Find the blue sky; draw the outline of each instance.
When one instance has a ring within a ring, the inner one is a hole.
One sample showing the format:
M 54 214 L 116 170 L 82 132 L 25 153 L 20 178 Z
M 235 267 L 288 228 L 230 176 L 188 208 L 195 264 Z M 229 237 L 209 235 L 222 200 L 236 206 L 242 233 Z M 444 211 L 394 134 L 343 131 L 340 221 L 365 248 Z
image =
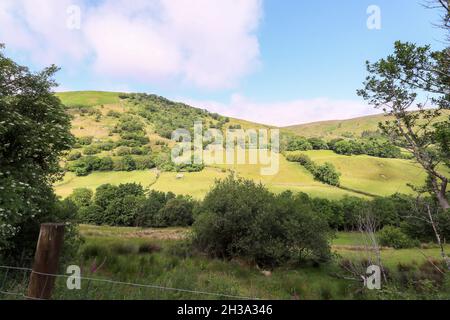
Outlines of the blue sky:
M 365 60 L 376 60 L 391 53 L 394 40 L 412 41 L 421 44 L 430 44 L 436 49 L 442 48 L 443 32 L 432 25 L 438 18 L 438 13 L 421 7 L 422 0 L 331 0 L 317 1 L 295 0 L 148 0 L 127 1 L 123 0 L 4 0 L 0 3 L 0 41 L 7 45 L 6 54 L 36 70 L 52 62 L 63 68 L 57 76 L 61 90 L 95 90 L 149 92 L 186 102 L 228 115 L 276 125 L 285 125 L 331 119 L 343 119 L 377 112 L 357 97 L 355 92 L 365 77 Z M 381 15 L 381 30 L 368 30 L 366 23 L 369 16 L 366 11 L 371 4 L 379 7 Z

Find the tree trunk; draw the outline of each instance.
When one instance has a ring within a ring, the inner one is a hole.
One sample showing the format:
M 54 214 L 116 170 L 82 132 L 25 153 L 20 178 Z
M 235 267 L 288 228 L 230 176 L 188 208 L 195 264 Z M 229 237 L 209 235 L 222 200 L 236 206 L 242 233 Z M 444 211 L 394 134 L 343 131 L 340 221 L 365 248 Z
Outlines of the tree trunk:
M 440 205 L 444 210 L 444 211 L 450 209 L 450 205 L 448 200 L 447 200 L 446 196 L 441 194 L 442 193 L 437 193 L 437 197 Z

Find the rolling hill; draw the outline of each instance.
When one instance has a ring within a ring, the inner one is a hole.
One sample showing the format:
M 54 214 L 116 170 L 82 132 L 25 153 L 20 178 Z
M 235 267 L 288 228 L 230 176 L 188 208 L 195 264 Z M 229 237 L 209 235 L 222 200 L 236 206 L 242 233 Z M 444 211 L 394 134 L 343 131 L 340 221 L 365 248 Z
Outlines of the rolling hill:
M 333 198 L 340 198 L 347 195 L 367 197 L 367 194 L 385 196 L 396 192 L 411 193 L 408 183 L 419 185 L 425 181 L 425 173 L 413 160 L 385 159 L 367 156 L 348 156 L 338 155 L 331 151 L 306 151 L 310 158 L 319 163 L 330 162 L 342 173 L 341 180 L 342 188 L 327 185 L 315 180 L 305 168 L 296 163 L 290 162 L 281 154 L 278 174 L 271 176 L 260 176 L 260 165 L 240 164 L 207 166 L 201 170 L 179 173 L 175 170 L 168 168 L 166 162 L 173 142 L 169 139 L 171 131 L 176 128 L 185 128 L 189 130 L 193 125 L 194 119 L 201 119 L 208 127 L 221 129 L 230 128 L 268 128 L 268 126 L 237 119 L 228 118 L 154 95 L 127 94 L 108 92 L 85 91 L 57 93 L 72 118 L 72 132 L 78 139 L 91 137 L 92 141 L 88 146 L 80 144 L 76 145 L 72 153 L 87 154 L 88 149 L 93 149 L 96 156 L 110 158 L 114 167 L 124 157 L 117 154 L 124 149 L 135 152 L 130 154 L 137 159 L 150 156 L 158 160 L 157 167 L 139 168 L 130 171 L 110 169 L 92 172 L 80 176 L 68 171 L 63 180 L 55 183 L 55 190 L 58 195 L 66 197 L 76 188 L 84 187 L 94 189 L 101 184 L 108 183 L 116 184 L 130 182 L 137 182 L 148 188 L 163 191 L 171 191 L 178 194 L 187 194 L 200 199 L 205 195 L 216 179 L 225 177 L 232 171 L 242 177 L 251 179 L 264 184 L 272 191 L 277 192 L 288 190 L 305 192 L 313 196 Z M 329 138 L 347 133 L 359 135 L 364 131 L 374 131 L 383 116 L 371 116 L 361 118 L 339 121 L 330 121 L 283 128 L 282 131 L 291 132 L 305 136 L 321 136 Z M 132 133 L 120 131 L 122 127 L 133 126 L 139 124 Z M 128 145 L 138 140 L 143 142 L 136 145 Z M 73 161 L 62 161 L 65 166 Z
M 374 132 L 378 131 L 378 123 L 393 119 L 390 117 L 385 116 L 382 114 L 366 116 L 343 120 L 335 120 L 315 122 L 304 124 L 290 126 L 282 128 L 282 130 L 306 137 L 322 137 L 326 139 L 345 137 L 359 138 L 365 132 Z M 443 114 L 442 118 L 450 116 L 449 110 Z

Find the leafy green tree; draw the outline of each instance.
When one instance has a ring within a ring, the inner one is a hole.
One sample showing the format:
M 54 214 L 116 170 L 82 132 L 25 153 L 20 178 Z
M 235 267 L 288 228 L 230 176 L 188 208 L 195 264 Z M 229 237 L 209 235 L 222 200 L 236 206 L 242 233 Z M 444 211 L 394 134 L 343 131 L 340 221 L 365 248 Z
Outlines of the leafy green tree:
M 386 226 L 378 233 L 378 237 L 381 245 L 388 246 L 398 249 L 408 248 L 416 246 L 420 244 L 419 242 L 413 240 L 403 233 L 401 229 L 396 227 L 390 226 Z
M 159 227 L 180 226 L 178 227 L 190 226 L 194 221 L 193 212 L 195 203 L 189 198 L 180 196 L 168 200 L 166 204 L 161 208 L 157 214 L 156 219 L 157 224 Z
M 325 141 L 321 139 L 316 137 L 311 137 L 313 138 L 309 138 L 308 141 L 311 145 L 314 150 L 327 150 L 329 149 L 328 145 Z
M 135 226 L 146 227 L 153 227 L 157 225 L 156 216 L 160 210 L 164 207 L 168 200 L 176 196 L 171 193 L 166 194 L 163 192 L 152 190 L 147 196 L 136 218 Z
M 52 89 L 56 84 L 52 78 L 58 68 L 54 66 L 49 67 L 40 72 L 34 73 L 30 72 L 28 68 L 17 64 L 12 60 L 4 56 L 0 45 L 0 256 L 20 254 L 25 245 L 29 248 L 34 248 L 38 235 L 40 223 L 60 220 L 57 213 L 57 200 L 51 185 L 61 177 L 62 171 L 59 165 L 60 158 L 74 144 L 74 139 L 70 132 L 70 120 L 60 100 L 53 94 Z
M 327 162 L 322 165 L 316 167 L 313 173 L 316 179 L 327 184 L 335 186 L 339 186 L 340 183 L 339 178 L 341 174 L 337 171 L 333 164 Z
M 91 189 L 85 188 L 76 188 L 68 198 L 70 200 L 79 208 L 84 207 L 91 205 L 93 196 L 93 192 Z
M 381 108 L 386 115 L 392 116 L 394 120 L 381 123 L 380 128 L 412 153 L 417 161 L 428 174 L 430 181 L 430 190 L 436 197 L 441 207 L 445 210 L 449 209 L 450 205 L 446 195 L 448 179 L 438 165 L 448 163 L 448 158 L 444 158 L 446 154 L 446 146 L 437 147 L 435 143 L 445 142 L 450 125 L 450 119 L 440 121 L 443 109 L 450 109 L 450 47 L 440 51 L 432 51 L 430 46 L 418 46 L 414 44 L 396 41 L 394 53 L 372 64 L 367 61 L 367 69 L 369 74 L 364 83 L 364 88 L 358 91 L 359 95 L 377 108 Z M 431 96 L 432 98 L 426 101 L 417 101 L 421 96 Z
M 109 206 L 116 196 L 116 192 L 118 188 L 118 187 L 111 184 L 104 184 L 97 187 L 95 194 L 94 200 L 94 204 L 98 206 L 104 210 Z
M 206 196 L 200 208 L 199 213 L 193 226 L 194 234 L 194 245 L 200 250 L 210 255 L 225 258 L 240 257 L 267 266 L 278 265 L 292 259 L 301 260 L 310 258 L 320 260 L 329 258 L 329 231 L 327 222 L 322 216 L 314 212 L 308 200 L 301 194 L 295 196 L 288 192 L 277 196 L 271 193 L 261 184 L 255 184 L 252 180 L 235 179 L 231 176 L 226 179 L 218 182 Z

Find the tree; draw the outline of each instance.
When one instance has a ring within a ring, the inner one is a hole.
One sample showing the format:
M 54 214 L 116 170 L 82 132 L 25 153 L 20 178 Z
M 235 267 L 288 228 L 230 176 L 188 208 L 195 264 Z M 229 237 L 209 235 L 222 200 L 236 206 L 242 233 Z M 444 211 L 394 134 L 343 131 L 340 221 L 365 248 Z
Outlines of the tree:
M 164 207 L 160 209 L 156 217 L 156 219 L 158 226 L 163 227 L 177 226 L 181 227 L 186 226 L 190 226 L 194 222 L 193 213 L 194 207 L 194 203 L 191 199 L 182 196 L 178 196 L 178 197 L 168 200 Z
M 425 7 L 431 9 L 438 9 L 442 11 L 441 18 L 441 23 L 437 25 L 445 30 L 450 31 L 450 6 L 450 1 L 446 0 L 426 0 L 425 3 Z M 447 36 L 447 41 L 450 42 L 450 32 Z
M 37 73 L 30 72 L 28 68 L 17 64 L 2 54 L 3 45 L 0 45 L 0 256 L 25 245 L 34 247 L 38 235 L 40 223 L 59 219 L 57 211 L 57 200 L 51 185 L 61 176 L 62 172 L 59 161 L 65 152 L 70 149 L 75 140 L 70 132 L 70 120 L 60 100 L 53 94 L 52 89 L 56 84 L 52 78 L 59 68 L 51 66 Z M 23 252 L 16 252 L 19 256 Z M 25 237 L 30 242 L 24 241 Z
M 429 176 L 431 191 L 436 197 L 441 207 L 445 210 L 449 209 L 450 205 L 446 195 L 448 179 L 438 166 L 448 160 L 445 156 L 445 152 L 439 152 L 439 143 L 449 140 L 439 140 L 439 133 L 448 132 L 450 125 L 450 119 L 440 121 L 443 109 L 450 109 L 450 77 L 449 48 L 433 52 L 429 46 L 417 46 L 411 43 L 404 43 L 397 41 L 395 45 L 395 50 L 393 54 L 372 64 L 367 61 L 367 68 L 369 75 L 364 83 L 364 88 L 358 91 L 359 95 L 377 108 L 381 108 L 387 116 L 392 116 L 395 120 L 382 122 L 379 127 L 407 149 L 413 153 L 418 163 L 422 166 Z M 430 95 L 433 97 L 424 102 L 416 101 L 423 95 Z
M 91 189 L 85 188 L 76 188 L 78 189 L 74 189 L 72 193 L 68 198 L 69 199 L 79 208 L 84 207 L 91 205 L 93 196 L 93 192 Z
M 200 250 L 210 255 L 225 258 L 243 258 L 264 266 L 275 266 L 292 259 L 299 260 L 308 259 L 325 260 L 330 257 L 329 240 L 330 235 L 327 221 L 323 216 L 314 212 L 309 200 L 302 194 L 293 195 L 290 191 L 279 195 L 272 194 L 262 184 L 255 184 L 252 180 L 235 179 L 230 175 L 227 179 L 218 181 L 205 198 L 199 209 L 199 213 L 193 226 L 194 236 L 194 245 Z

